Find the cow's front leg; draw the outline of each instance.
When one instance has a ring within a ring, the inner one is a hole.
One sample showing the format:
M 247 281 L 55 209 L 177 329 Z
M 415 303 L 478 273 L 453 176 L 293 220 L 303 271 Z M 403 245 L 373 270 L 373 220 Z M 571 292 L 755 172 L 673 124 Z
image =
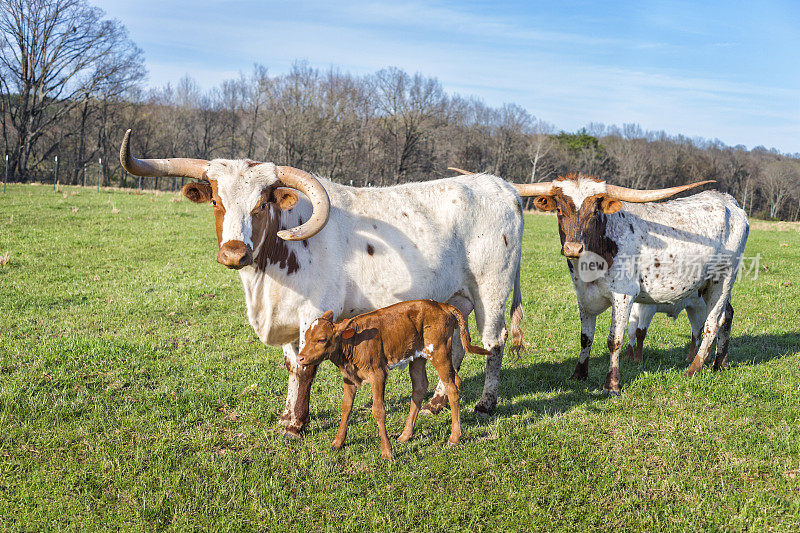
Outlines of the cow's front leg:
M 614 293 L 612 305 L 612 323 L 609 334 L 608 341 L 608 346 L 610 353 L 610 366 L 603 389 L 610 394 L 618 394 L 621 389 L 620 383 L 619 358 L 626 328 L 627 322 L 633 302 L 633 296 L 624 294 Z
M 280 423 L 285 427 L 284 436 L 297 439 L 309 421 L 309 403 L 311 386 L 317 371 L 317 366 L 304 366 L 298 363 L 299 343 L 291 343 L 283 346 L 285 364 L 289 374 L 287 395 L 285 409 L 280 419 Z
M 591 348 L 595 332 L 596 324 L 596 315 L 591 315 L 582 309 L 580 309 L 581 331 L 580 342 L 581 348 L 577 364 L 574 372 L 569 380 L 586 380 L 588 376 L 588 367 Z

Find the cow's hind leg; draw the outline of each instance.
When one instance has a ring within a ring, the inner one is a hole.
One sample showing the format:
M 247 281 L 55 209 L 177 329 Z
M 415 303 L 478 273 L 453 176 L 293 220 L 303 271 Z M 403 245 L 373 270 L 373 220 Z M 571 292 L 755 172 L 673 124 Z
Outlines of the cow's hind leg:
M 634 304 L 631 310 L 628 321 L 628 345 L 626 353 L 626 358 L 633 360 L 636 341 L 635 340 L 636 331 L 638 326 L 640 309 L 643 304 Z
M 724 312 L 730 292 L 731 279 L 730 283 L 720 282 L 715 282 L 707 289 L 705 298 L 708 312 L 705 322 L 702 341 L 695 357 L 685 373 L 690 376 L 701 370 L 709 355 L 712 344 L 716 339 L 720 328 L 723 324 L 724 320 Z
M 719 370 L 725 367 L 728 351 L 734 310 L 730 303 L 731 302 L 726 302 L 726 308 L 724 314 L 723 323 L 718 333 L 717 342 L 716 354 L 712 369 L 714 371 Z
M 494 305 L 488 308 L 489 312 L 488 317 L 476 306 L 476 321 L 481 332 L 484 348 L 489 351 L 490 355 L 486 356 L 486 374 L 482 396 L 473 411 L 480 416 L 489 416 L 494 410 L 497 403 L 497 393 L 507 331 L 505 327 L 504 312 L 504 306 L 501 302 Z
M 632 360 L 639 362 L 643 361 L 643 344 L 650 324 L 656 312 L 657 308 L 655 305 L 642 305 L 638 317 L 637 325 L 634 334 L 636 347 L 632 355 Z M 630 327 L 629 329 L 629 336 L 630 334 Z
M 580 352 L 577 364 L 573 373 L 570 377 L 570 380 L 581 381 L 588 379 L 588 371 L 589 359 L 596 328 L 596 316 L 589 314 L 582 309 L 579 309 L 580 313 L 581 328 L 580 345 Z
M 416 358 L 410 363 L 409 372 L 412 383 L 412 393 L 410 411 L 403 431 L 398 438 L 398 442 L 406 442 L 412 438 L 415 423 L 423 400 L 428 389 L 429 384 L 426 371 L 426 360 L 422 358 Z
M 317 366 L 309 366 L 305 367 L 297 362 L 299 348 L 296 343 L 283 345 L 285 365 L 289 373 L 287 397 L 284 411 L 280 418 L 280 424 L 285 427 L 284 436 L 290 438 L 298 438 L 300 434 L 309 421 L 310 390 L 317 371 Z
M 696 306 L 692 305 L 686 307 L 687 316 L 690 322 L 692 331 L 692 338 L 686 360 L 687 362 L 691 362 L 696 355 L 702 333 L 703 326 L 706 316 L 706 312 L 705 305 L 700 305 Z
M 448 405 L 448 398 L 444 383 L 439 379 L 432 399 L 422 409 L 432 414 L 438 414 L 442 409 Z M 452 339 L 452 364 L 457 372 L 460 368 L 461 364 L 465 354 L 460 341 L 460 328 L 456 326 Z M 462 313 L 463 317 L 467 320 L 474 307 L 471 301 L 467 298 L 460 295 L 456 295 L 447 302 L 454 306 Z

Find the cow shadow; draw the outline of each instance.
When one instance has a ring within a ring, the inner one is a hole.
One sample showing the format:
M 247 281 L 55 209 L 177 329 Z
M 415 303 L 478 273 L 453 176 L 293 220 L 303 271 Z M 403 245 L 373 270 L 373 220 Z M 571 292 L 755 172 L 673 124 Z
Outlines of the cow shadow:
M 480 399 L 485 379 L 485 369 L 462 379 L 461 394 L 463 443 L 486 438 L 485 432 L 474 430 L 502 419 L 520 418 L 528 423 L 544 417 L 568 413 L 582 406 L 608 401 L 609 397 L 602 390 L 609 362 L 608 350 L 599 350 L 590 358 L 589 377 L 584 381 L 569 380 L 577 361 L 577 348 L 574 356 L 558 361 L 535 361 L 544 356 L 541 349 L 532 348 L 518 359 L 504 358 L 498 390 L 499 402 L 494 414 L 487 418 L 478 417 L 470 408 Z M 727 363 L 728 367 L 762 364 L 793 352 L 800 352 L 800 331 L 776 334 L 732 336 Z M 623 391 L 644 373 L 655 374 L 687 369 L 686 357 L 688 350 L 688 334 L 685 345 L 664 349 L 653 346 L 655 342 L 645 343 L 642 362 L 633 362 L 623 355 L 620 359 Z M 306 431 L 312 435 L 338 426 L 340 413 L 327 410 L 314 410 L 312 404 L 313 417 L 317 422 Z M 422 431 L 418 428 L 410 449 L 403 452 L 395 446 L 396 456 L 420 447 L 437 444 L 438 432 Z M 387 412 L 407 412 L 411 401 L 410 394 L 388 394 L 385 399 Z M 354 409 L 349 424 L 374 424 L 369 405 Z M 446 408 L 436 416 L 448 421 L 449 428 L 450 410 Z M 427 399 L 432 396 L 436 381 L 429 374 L 430 386 Z M 373 442 L 373 437 L 354 437 L 353 442 Z M 710 370 L 710 360 L 705 367 Z
M 506 417 L 518 415 L 533 419 L 568 412 L 582 405 L 606 400 L 610 398 L 602 390 L 609 362 L 608 350 L 600 350 L 590 358 L 589 378 L 584 381 L 569 381 L 575 367 L 578 349 L 573 356 L 560 361 L 532 362 L 527 364 L 522 361 L 504 363 L 498 389 L 499 402 L 493 417 Z M 732 368 L 746 364 L 761 364 L 793 352 L 800 352 L 800 332 L 787 332 L 780 334 L 750 335 L 732 336 L 727 362 L 727 367 Z M 645 342 L 642 363 L 635 362 L 622 355 L 620 361 L 623 390 L 645 372 L 654 374 L 687 369 L 689 364 L 686 360 L 688 345 L 662 349 Z M 462 403 L 469 404 L 479 401 L 486 373 L 482 371 L 462 380 Z M 481 424 L 484 420 L 463 409 L 465 421 Z M 521 359 L 537 358 L 536 351 Z M 710 369 L 713 353 L 705 368 Z

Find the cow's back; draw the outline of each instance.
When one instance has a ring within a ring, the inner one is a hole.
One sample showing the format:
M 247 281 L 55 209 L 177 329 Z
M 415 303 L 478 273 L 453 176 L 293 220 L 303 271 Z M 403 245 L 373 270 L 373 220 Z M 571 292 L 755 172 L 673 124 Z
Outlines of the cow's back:
M 636 301 L 649 302 L 673 302 L 688 295 L 713 274 L 713 269 L 723 270 L 738 267 L 748 235 L 749 225 L 746 214 L 731 195 L 715 191 L 707 191 L 688 197 L 661 203 L 636 204 L 624 203 L 623 210 L 609 217 L 608 233 L 618 246 L 616 269 L 620 278 L 627 261 L 636 261 L 639 280 L 630 280 L 634 283 L 641 281 L 643 295 Z

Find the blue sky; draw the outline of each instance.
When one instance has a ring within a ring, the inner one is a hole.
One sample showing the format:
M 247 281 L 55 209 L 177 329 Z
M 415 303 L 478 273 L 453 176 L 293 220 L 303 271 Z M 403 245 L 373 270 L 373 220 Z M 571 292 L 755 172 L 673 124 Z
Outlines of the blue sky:
M 111 16 L 122 21 L 145 54 L 151 86 L 174 82 L 187 73 L 208 88 L 262 63 L 274 74 L 286 72 L 295 60 L 306 60 L 312 66 L 324 69 L 331 67 L 363 75 L 389 65 L 439 78 L 446 91 L 480 97 L 490 105 L 515 102 L 543 121 L 572 132 L 591 122 L 614 124 L 637 122 L 644 128 L 720 140 L 728 145 L 765 146 L 792 153 L 800 152 L 800 1 L 539 2 L 511 1 L 422 2 L 398 0 L 392 2 L 346 1 L 195 1 L 111 0 L 94 2 Z

